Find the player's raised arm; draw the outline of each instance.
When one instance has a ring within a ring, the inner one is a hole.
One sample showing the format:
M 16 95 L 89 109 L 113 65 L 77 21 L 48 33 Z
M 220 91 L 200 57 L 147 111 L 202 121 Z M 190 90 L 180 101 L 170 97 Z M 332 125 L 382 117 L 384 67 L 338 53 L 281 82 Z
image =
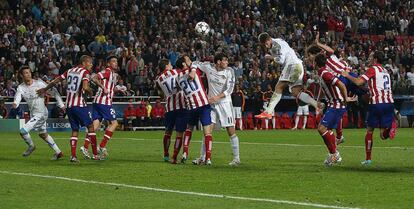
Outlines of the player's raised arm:
M 334 50 L 330 47 L 327 45 L 320 43 L 319 38 L 319 33 L 318 31 L 315 39 L 315 42 L 317 46 L 325 51 L 330 54 L 333 54 L 334 52 Z

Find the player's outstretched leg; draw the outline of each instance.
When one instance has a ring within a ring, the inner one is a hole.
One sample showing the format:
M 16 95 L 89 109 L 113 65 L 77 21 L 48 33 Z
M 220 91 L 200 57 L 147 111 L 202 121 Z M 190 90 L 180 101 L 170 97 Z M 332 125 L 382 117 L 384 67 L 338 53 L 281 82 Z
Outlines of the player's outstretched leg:
M 365 137 L 365 150 L 366 156 L 365 160 L 360 163 L 363 165 L 370 165 L 372 163 L 371 159 L 371 155 L 373 144 L 373 131 L 369 130 L 367 130 Z
M 177 164 L 177 157 L 182 145 L 182 132 L 179 134 L 178 132 L 177 134 L 174 146 L 174 151 L 171 162 L 173 164 Z

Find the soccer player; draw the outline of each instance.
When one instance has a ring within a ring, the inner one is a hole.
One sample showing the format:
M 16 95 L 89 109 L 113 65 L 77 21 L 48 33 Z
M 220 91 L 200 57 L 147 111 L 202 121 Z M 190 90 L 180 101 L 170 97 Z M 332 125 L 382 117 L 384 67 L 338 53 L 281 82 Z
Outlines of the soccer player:
M 114 94 L 114 88 L 117 82 L 118 78 L 117 72 L 118 68 L 117 56 L 110 56 L 106 58 L 107 66 L 106 68 L 92 77 L 92 81 L 98 85 L 99 87 L 98 91 L 94 98 L 93 105 L 93 112 L 92 114 L 93 124 L 95 132 L 99 127 L 103 119 L 108 121 L 109 124 L 105 131 L 103 140 L 101 142 L 98 148 L 98 152 L 101 158 L 106 158 L 108 154 L 106 147 L 108 142 L 112 136 L 118 124 L 116 117 L 116 113 L 112 106 L 112 102 Z M 89 159 L 90 157 L 88 150 L 90 142 L 89 138 L 85 137 L 84 145 L 80 147 L 81 153 L 83 154 L 84 158 Z
M 238 120 L 239 130 L 243 130 L 243 126 L 242 111 L 244 110 L 245 102 L 245 96 L 243 92 L 240 88 L 240 85 L 236 84 L 235 87 L 235 89 L 231 96 L 233 105 L 233 110 L 235 118 L 235 120 L 236 124 Z
M 212 130 L 215 124 L 220 123 L 221 127 L 226 128 L 232 146 L 233 154 L 233 160 L 228 164 L 231 165 L 236 166 L 240 164 L 239 147 L 239 139 L 235 131 L 235 122 L 233 112 L 233 107 L 231 99 L 231 95 L 233 91 L 235 83 L 235 78 L 233 69 L 228 66 L 228 57 L 222 53 L 217 53 L 214 58 L 214 64 L 207 62 L 200 62 L 196 61 L 191 64 L 192 69 L 199 69 L 206 74 L 208 85 L 208 100 L 212 108 L 211 116 L 212 122 Z M 205 155 L 202 151 L 201 156 Z
M 172 164 L 177 164 L 177 156 L 182 145 L 183 134 L 186 129 L 187 123 L 187 111 L 185 108 L 185 102 L 183 94 L 177 86 L 179 73 L 178 71 L 174 69 L 170 62 L 166 59 L 162 59 L 159 64 L 159 68 L 162 73 L 156 78 L 156 82 L 159 88 L 161 89 L 165 99 L 165 107 L 166 111 L 165 116 L 165 132 L 163 141 L 164 155 L 164 161 L 169 162 L 169 150 L 171 135 L 175 126 L 176 134 L 176 138 L 174 146 L 174 152 L 171 161 Z
M 305 130 L 306 128 L 307 122 L 307 118 L 309 114 L 309 105 L 297 99 L 296 101 L 298 105 L 298 108 L 296 114 L 295 120 L 295 124 L 292 130 L 296 130 L 298 127 L 299 121 L 301 116 L 303 116 L 303 124 L 302 129 Z M 307 93 L 312 96 L 311 92 L 310 92 L 306 90 Z
M 382 67 L 381 63 L 384 59 L 384 53 L 380 51 L 375 51 L 370 54 L 368 60 L 371 67 L 369 67 L 365 74 L 356 78 L 352 76 L 346 71 L 342 72 L 342 75 L 357 85 L 362 85 L 367 82 L 369 90 L 370 96 L 367 120 L 367 129 L 365 137 L 365 146 L 366 156 L 365 161 L 362 162 L 363 165 L 369 165 L 372 163 L 371 159 L 371 155 L 373 144 L 373 134 L 375 127 L 380 127 L 380 138 L 384 140 L 388 138 L 393 139 L 396 133 L 396 123 L 394 117 L 394 105 L 393 94 L 391 88 L 391 79 L 386 69 Z
M 319 134 L 321 135 L 327 147 L 329 152 L 328 156 L 324 162 L 328 166 L 341 162 L 342 158 L 336 148 L 336 139 L 332 129 L 337 128 L 339 122 L 340 122 L 343 115 L 346 111 L 346 102 L 350 100 L 347 96 L 347 91 L 345 86 L 339 79 L 326 69 L 326 64 L 327 60 L 325 54 L 318 54 L 315 58 L 315 68 L 320 79 L 320 84 L 329 104 L 328 103 L 328 108 L 323 117 L 318 127 Z
M 270 54 L 266 54 L 265 57 L 267 60 L 271 60 L 278 64 L 281 64 L 282 72 L 278 82 L 276 85 L 275 90 L 271 98 L 267 107 L 261 114 L 254 116 L 257 118 L 264 118 L 271 119 L 274 111 L 275 106 L 278 104 L 282 96 L 283 90 L 289 85 L 289 91 L 296 97 L 303 102 L 312 105 L 319 113 L 323 107 L 323 103 L 319 103 L 312 98 L 309 94 L 303 91 L 303 81 L 304 71 L 303 67 L 302 62 L 297 56 L 294 50 L 289 46 L 287 42 L 279 38 L 275 39 L 271 38 L 268 33 L 261 33 L 258 38 L 260 43 L 267 49 L 269 49 Z
M 48 116 L 48 112 L 47 108 L 45 104 L 45 100 L 43 95 L 37 95 L 36 90 L 43 88 L 47 85 L 41 80 L 37 80 L 33 79 L 29 66 L 22 66 L 19 70 L 19 74 L 24 81 L 18 86 L 14 101 L 12 105 L 15 110 L 18 107 L 23 97 L 26 101 L 30 111 L 30 119 L 20 130 L 20 134 L 28 146 L 27 150 L 23 154 L 24 157 L 28 157 L 35 149 L 36 147 L 33 142 L 29 133 L 31 130 L 35 130 L 39 132 L 39 135 L 55 152 L 51 160 L 56 160 L 62 157 L 63 154 L 51 136 L 47 132 L 46 127 L 47 129 L 46 123 Z M 58 92 L 53 88 L 53 92 L 57 101 L 57 103 L 60 108 L 64 108 L 63 102 Z
M 339 79 L 346 87 L 348 92 L 351 92 L 352 94 L 361 96 L 367 93 L 366 91 L 358 87 L 340 74 L 350 68 L 347 63 L 343 60 L 341 60 L 335 55 L 335 51 L 330 47 L 324 44 L 320 43 L 319 38 L 319 33 L 317 33 L 315 40 L 315 45 L 310 46 L 307 50 L 308 57 L 312 63 L 316 55 L 321 54 L 325 54 L 327 58 L 326 65 L 326 69 Z M 337 136 L 336 140 L 337 144 L 343 143 L 345 139 L 344 140 L 342 125 L 342 118 L 336 130 Z M 349 73 L 354 77 L 358 77 L 355 73 Z
M 88 108 L 83 95 L 84 92 L 91 96 L 93 95 L 93 92 L 89 85 L 89 81 L 90 71 L 93 65 L 92 62 L 92 57 L 83 54 L 80 58 L 80 63 L 79 65 L 68 70 L 58 77 L 53 80 L 44 88 L 37 90 L 38 94 L 42 95 L 49 89 L 58 83 L 66 79 L 67 81 L 67 92 L 66 105 L 67 113 L 72 130 L 71 141 L 70 139 L 71 149 L 71 155 L 70 162 L 78 163 L 79 161 L 76 155 L 76 148 L 79 132 L 79 128 L 83 126 L 87 127 L 88 131 L 88 137 L 91 142 L 93 155 L 92 160 L 100 160 L 97 153 L 96 134 L 94 130 L 91 114 Z
M 211 107 L 205 90 L 200 77 L 201 72 L 200 69 L 194 68 L 183 67 L 182 71 L 179 74 L 179 78 L 178 82 L 179 86 L 182 90 L 186 99 L 189 111 L 188 114 L 189 115 L 188 122 L 189 127 L 193 127 L 198 124 L 198 121 L 200 121 L 203 127 L 204 140 L 204 144 L 206 152 L 205 156 L 197 160 L 197 164 L 202 164 L 211 165 L 212 141 L 213 140 L 211 132 L 212 132 L 212 128 Z M 177 63 L 186 63 L 186 66 L 191 66 L 191 59 L 185 55 L 177 60 Z M 188 156 L 184 155 L 189 153 L 184 152 L 182 161 L 185 162 Z

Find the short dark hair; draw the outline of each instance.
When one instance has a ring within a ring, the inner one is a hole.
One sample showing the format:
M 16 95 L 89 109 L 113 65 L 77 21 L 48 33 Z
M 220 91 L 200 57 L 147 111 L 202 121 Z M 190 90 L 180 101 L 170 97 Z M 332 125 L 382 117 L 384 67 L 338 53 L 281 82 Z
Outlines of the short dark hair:
M 326 64 L 326 60 L 327 60 L 325 55 L 323 54 L 319 54 L 315 57 L 315 61 L 316 67 L 320 68 L 325 66 Z
M 106 57 L 106 62 L 109 63 L 111 59 L 115 58 L 116 59 L 118 58 L 114 55 L 111 55 Z
M 86 62 L 85 61 L 88 59 L 92 59 L 92 57 L 88 55 L 83 55 L 80 57 L 80 61 L 79 59 L 80 63 Z
M 169 60 L 164 58 L 165 59 L 161 59 L 159 63 L 159 68 L 162 72 L 163 71 L 165 70 L 167 65 L 169 64 Z
M 228 56 L 226 54 L 222 53 L 217 53 L 214 57 L 214 63 L 218 63 L 216 62 L 221 61 L 224 59 L 222 58 L 228 58 Z
M 20 67 L 19 70 L 19 74 L 22 75 L 22 74 L 25 69 L 29 69 L 30 71 L 30 67 L 28 65 L 24 65 Z
M 312 45 L 310 46 L 309 46 L 307 50 L 308 54 L 316 55 L 317 54 L 321 52 L 323 50 L 316 45 Z
M 267 40 L 271 38 L 269 34 L 265 32 L 264 32 L 260 34 L 259 33 L 258 39 L 261 44 L 264 44 Z
M 385 59 L 385 56 L 383 52 L 381 51 L 375 51 L 373 57 L 373 58 L 377 60 L 378 63 L 382 63 Z
M 183 62 L 184 64 L 185 60 L 184 58 L 188 55 L 183 55 L 177 59 L 175 65 L 177 68 L 182 69 L 184 68 Z

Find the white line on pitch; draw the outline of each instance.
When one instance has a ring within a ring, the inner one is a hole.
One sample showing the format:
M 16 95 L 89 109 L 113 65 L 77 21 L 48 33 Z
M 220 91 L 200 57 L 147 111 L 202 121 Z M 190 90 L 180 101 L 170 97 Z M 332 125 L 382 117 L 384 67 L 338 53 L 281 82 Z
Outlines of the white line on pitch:
M 354 208 L 338 206 L 313 203 L 299 202 L 293 201 L 272 199 L 260 198 L 247 197 L 235 196 L 219 194 L 215 194 L 196 192 L 185 191 L 166 189 L 150 187 L 124 184 L 120 183 L 104 182 L 85 180 L 65 177 L 56 176 L 42 175 L 30 173 L 21 173 L 17 172 L 5 171 L 0 170 L 0 173 L 5 174 L 11 175 L 26 176 L 43 178 L 50 179 L 55 179 L 67 181 L 86 183 L 90 184 L 105 185 L 123 187 L 150 191 L 172 193 L 183 194 L 195 196 L 201 196 L 214 198 L 242 200 L 260 202 L 276 203 L 281 204 L 308 206 L 320 208 L 348 209 L 360 209 L 358 208 Z

